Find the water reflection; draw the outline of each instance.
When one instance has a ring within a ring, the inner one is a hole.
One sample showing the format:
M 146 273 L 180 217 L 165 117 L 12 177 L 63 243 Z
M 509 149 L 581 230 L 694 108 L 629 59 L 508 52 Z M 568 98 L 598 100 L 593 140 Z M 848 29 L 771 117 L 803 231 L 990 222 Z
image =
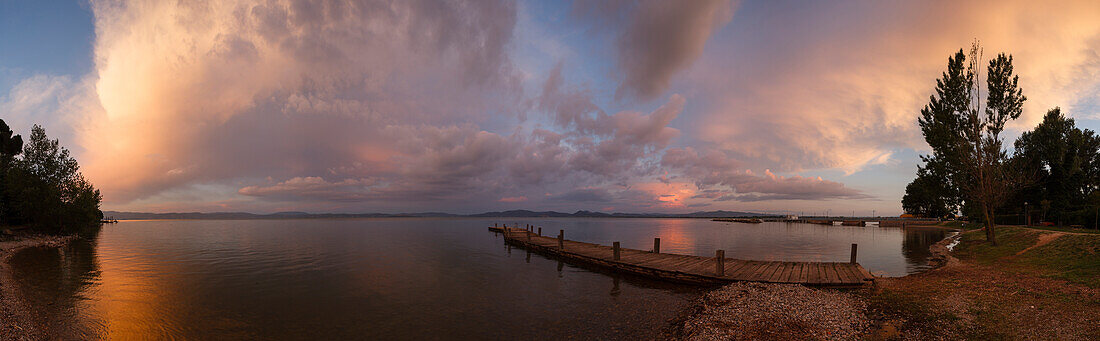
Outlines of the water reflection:
M 76 240 L 61 248 L 33 248 L 14 254 L 10 261 L 14 278 L 18 279 L 19 289 L 27 299 L 27 306 L 34 315 L 42 317 L 43 328 L 49 335 L 49 339 L 84 339 L 95 338 L 95 330 L 100 329 L 98 321 L 88 320 L 89 316 L 79 313 L 88 307 L 88 289 L 97 284 L 101 273 L 96 255 L 96 236 L 92 235 L 87 238 Z
M 948 232 L 947 230 L 931 228 L 915 228 L 911 227 L 904 230 L 904 237 L 902 247 L 902 254 L 908 261 L 908 266 L 909 272 L 916 272 L 930 268 L 927 261 L 932 255 L 930 250 L 930 246 L 938 242 L 946 237 Z
M 63 249 L 35 249 L 12 258 L 12 268 L 34 307 L 46 317 L 54 339 L 320 339 L 649 338 L 695 299 L 698 289 L 571 265 L 524 250 L 522 257 L 498 235 L 486 231 L 494 219 L 337 219 L 327 220 L 228 221 L 157 221 L 125 222 L 105 228 L 98 237 L 76 242 Z M 729 257 L 760 260 L 819 261 L 847 261 L 851 243 L 859 243 L 860 263 L 872 271 L 901 276 L 926 263 L 927 247 L 945 236 L 942 230 L 912 230 L 771 223 L 759 224 L 723 224 L 700 219 L 527 219 L 508 224 L 533 224 L 554 234 L 564 228 L 569 239 L 606 244 L 619 240 L 625 248 L 651 250 L 654 237 L 662 238 L 662 252 L 709 255 L 722 248 Z

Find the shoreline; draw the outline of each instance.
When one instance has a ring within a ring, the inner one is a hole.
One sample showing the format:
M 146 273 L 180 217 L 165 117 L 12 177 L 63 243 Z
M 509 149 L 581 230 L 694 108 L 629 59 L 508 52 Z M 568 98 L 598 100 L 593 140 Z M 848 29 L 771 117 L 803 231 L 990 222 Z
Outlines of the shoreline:
M 933 225 L 913 227 L 944 229 L 959 232 L 946 237 L 929 247 L 932 254 L 927 261 L 932 267 L 921 272 L 898 277 L 876 276 L 876 281 L 868 287 L 850 289 L 834 288 L 817 288 L 787 284 L 740 282 L 723 286 L 704 292 L 682 316 L 670 322 L 664 336 L 668 339 L 704 340 L 719 339 L 743 340 L 764 339 L 789 339 L 844 340 L 855 338 L 887 339 L 898 334 L 889 330 L 893 325 L 872 309 L 870 297 L 879 287 L 878 280 L 890 279 L 899 280 L 920 276 L 959 262 L 952 254 L 951 247 L 961 239 L 964 231 L 946 226 Z
M 47 335 L 41 326 L 42 324 L 35 316 L 27 306 L 13 275 L 9 262 L 12 256 L 26 249 L 41 247 L 60 248 L 79 237 L 75 235 L 61 236 L 54 236 L 34 234 L 15 235 L 13 240 L 0 241 L 0 334 L 4 335 L 6 340 L 37 340 L 46 339 Z

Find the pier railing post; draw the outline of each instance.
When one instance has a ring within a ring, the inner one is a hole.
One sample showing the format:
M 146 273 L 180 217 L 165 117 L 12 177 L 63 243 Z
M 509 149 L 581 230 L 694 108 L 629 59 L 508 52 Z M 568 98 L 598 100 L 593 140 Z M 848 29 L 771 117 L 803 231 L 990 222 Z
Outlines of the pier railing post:
M 538 236 L 541 236 L 542 234 L 542 229 L 540 226 L 538 229 Z
M 716 250 L 715 256 L 716 260 L 716 272 L 717 276 L 724 276 L 724 250 Z
M 856 263 L 857 255 L 857 244 L 853 243 L 852 245 L 851 243 L 851 252 L 850 263 L 854 264 Z
M 558 238 L 558 242 L 559 250 L 564 250 L 564 230 L 560 230 L 559 233 Z
M 660 238 L 654 238 L 653 254 L 654 253 L 660 253 Z
M 620 242 L 614 242 L 613 245 L 613 258 L 616 262 L 620 260 Z

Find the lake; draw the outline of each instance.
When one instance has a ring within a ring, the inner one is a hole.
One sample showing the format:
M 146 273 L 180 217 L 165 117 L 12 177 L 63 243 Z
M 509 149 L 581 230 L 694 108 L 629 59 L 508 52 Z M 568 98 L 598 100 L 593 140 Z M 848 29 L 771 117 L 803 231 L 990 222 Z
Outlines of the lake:
M 567 239 L 605 244 L 620 241 L 625 248 L 650 249 L 654 236 L 662 238 L 662 252 L 712 256 L 716 249 L 725 249 L 727 257 L 757 260 L 817 261 L 848 261 L 851 243 L 859 244 L 859 262 L 872 273 L 899 276 L 927 269 L 928 247 L 950 233 L 939 229 L 859 227 L 777 223 L 749 224 L 715 222 L 703 219 L 541 218 L 390 218 L 373 219 L 125 221 L 104 227 L 94 238 L 79 240 L 62 249 L 37 248 L 17 254 L 10 260 L 13 273 L 31 304 L 45 316 L 55 339 L 476 339 L 651 338 L 692 304 L 702 289 L 589 270 L 505 246 L 502 237 L 485 229 L 494 223 L 536 224 L 549 236 L 564 228 Z

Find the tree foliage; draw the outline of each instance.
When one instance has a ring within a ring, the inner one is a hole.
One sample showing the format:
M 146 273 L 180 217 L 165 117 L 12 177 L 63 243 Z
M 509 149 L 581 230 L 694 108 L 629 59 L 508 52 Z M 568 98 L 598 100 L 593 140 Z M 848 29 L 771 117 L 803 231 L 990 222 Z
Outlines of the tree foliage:
M 77 232 L 85 227 L 98 224 L 102 217 L 99 205 L 102 199 L 100 192 L 79 173 L 78 163 L 56 139 L 50 140 L 42 127 L 35 124 L 20 157 L 12 157 L 10 164 L 5 171 L 5 200 L 0 206 L 6 224 L 26 224 L 44 232 L 57 233 L 66 233 Z
M 906 196 L 911 198 L 909 208 L 916 209 L 938 205 L 953 213 L 961 206 L 966 206 L 980 213 L 986 224 L 987 240 L 995 244 L 995 210 L 1005 202 L 1022 179 L 1020 171 L 1014 169 L 1003 146 L 1002 133 L 1007 122 L 1020 117 L 1025 97 L 1018 85 L 1018 77 L 1013 72 L 1012 57 L 1002 53 L 988 63 L 985 69 L 986 101 L 982 103 L 981 75 L 982 49 L 976 42 L 967 55 L 961 49 L 948 59 L 947 71 L 937 81 L 936 92 L 922 111 L 918 121 L 926 140 L 933 150 L 932 154 L 921 158 L 926 162 L 918 171 L 918 179 L 908 186 Z M 936 195 L 936 183 L 943 184 Z
M 0 219 L 4 219 L 8 213 L 9 209 L 7 203 L 11 202 L 7 185 L 7 175 L 16 155 L 21 153 L 23 144 L 21 136 L 15 134 L 3 120 L 0 120 Z
M 941 180 L 946 177 L 944 175 L 935 173 L 935 167 L 918 167 L 917 178 L 906 187 L 906 192 L 902 199 L 902 205 L 905 212 L 924 217 L 929 217 L 940 218 L 949 216 L 954 212 L 953 204 L 948 201 L 953 199 L 942 194 L 952 190 Z
M 1030 206 L 1040 208 L 1040 219 L 1053 221 L 1063 224 L 1095 225 L 1095 216 L 1085 213 L 1093 213 L 1097 205 L 1090 202 L 1090 196 L 1100 196 L 1097 191 L 1100 186 L 1100 137 L 1090 130 L 1077 128 L 1074 119 L 1065 117 L 1059 107 L 1047 111 L 1042 122 L 1032 130 L 1024 132 L 1015 143 L 1014 162 L 1036 174 L 1036 181 L 1016 195 L 1012 202 L 1014 207 L 1019 207 L 1026 203 Z
M 932 149 L 932 154 L 920 156 L 925 165 L 918 167 L 918 178 L 907 187 L 908 205 L 903 204 L 907 213 L 931 217 L 928 212 L 946 212 L 942 215 L 951 215 L 957 213 L 963 201 L 959 183 L 965 181 L 959 168 L 960 162 L 959 142 L 962 138 L 962 122 L 965 115 L 970 109 L 970 87 L 975 76 L 966 69 L 966 56 L 961 49 L 955 55 L 948 58 L 947 69 L 937 81 L 936 93 L 930 97 L 929 102 L 922 110 L 918 122 L 926 141 Z

